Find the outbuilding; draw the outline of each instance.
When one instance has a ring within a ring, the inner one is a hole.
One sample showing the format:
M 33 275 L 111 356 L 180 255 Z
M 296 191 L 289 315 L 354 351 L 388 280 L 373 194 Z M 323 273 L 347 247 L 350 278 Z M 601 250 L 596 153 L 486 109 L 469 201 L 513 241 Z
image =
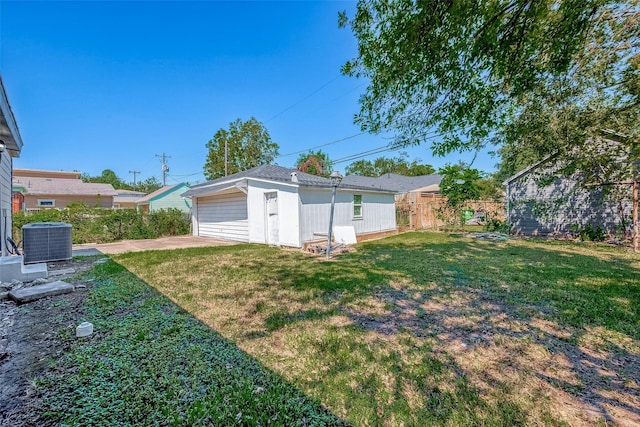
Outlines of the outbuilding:
M 333 183 L 329 179 L 274 165 L 263 165 L 252 169 L 194 186 L 182 195 L 192 199 L 193 235 L 205 237 L 214 237 L 237 241 L 297 247 L 327 238 Z M 358 239 L 397 232 L 393 191 L 340 183 L 336 188 L 333 227 L 352 227 Z

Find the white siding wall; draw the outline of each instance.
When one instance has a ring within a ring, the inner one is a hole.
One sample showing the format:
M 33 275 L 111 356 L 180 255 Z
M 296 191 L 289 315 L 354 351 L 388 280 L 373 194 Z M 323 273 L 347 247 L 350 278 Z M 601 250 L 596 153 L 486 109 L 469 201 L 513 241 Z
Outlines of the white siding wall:
M 247 206 L 247 199 L 244 193 L 237 191 L 218 194 L 213 196 L 194 199 L 194 214 L 193 216 L 194 234 L 205 237 L 217 237 L 231 240 L 249 242 Z
M 267 215 L 265 211 L 265 193 L 277 192 L 278 204 L 279 244 L 285 246 L 300 247 L 301 243 L 299 229 L 299 218 L 300 218 L 297 187 L 268 182 L 264 182 L 251 180 L 248 189 L 249 223 L 249 241 L 256 243 L 266 243 L 266 231 Z
M 176 208 L 186 213 L 191 213 L 191 203 L 189 199 L 181 197 L 180 194 L 184 193 L 189 188 L 185 186 L 180 186 L 173 189 L 173 191 L 156 200 L 150 201 L 150 210 L 154 211 L 162 209 Z
M 360 192 L 352 190 L 342 190 L 338 188 L 335 202 L 333 226 L 353 226 L 357 235 L 367 233 L 392 230 L 396 228 L 395 205 L 394 194 Z M 301 215 L 300 213 L 302 242 L 319 239 L 318 235 L 313 233 L 327 233 L 330 213 L 331 191 L 300 188 Z M 353 194 L 362 194 L 362 218 L 353 218 Z
M 11 173 L 12 167 L 12 159 L 8 152 L 6 151 L 1 154 L 0 167 L 0 252 L 3 256 L 7 255 L 6 248 L 6 234 L 10 235 L 12 231 L 12 193 L 11 195 L 12 183 Z M 19 239 L 19 235 L 15 237 Z

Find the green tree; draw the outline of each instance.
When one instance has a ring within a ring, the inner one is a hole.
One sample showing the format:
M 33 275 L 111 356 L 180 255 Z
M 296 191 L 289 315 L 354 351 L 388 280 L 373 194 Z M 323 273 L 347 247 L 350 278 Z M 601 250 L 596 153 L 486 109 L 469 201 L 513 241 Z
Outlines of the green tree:
M 143 192 L 147 194 L 151 193 L 161 188 L 163 186 L 156 177 L 151 177 L 144 180 L 136 183 L 136 191 Z
M 439 169 L 438 173 L 443 176 L 440 185 L 440 190 L 441 194 L 447 197 L 447 204 L 454 209 L 460 209 L 467 201 L 479 199 L 480 193 L 478 183 L 482 178 L 481 172 L 462 163 L 453 165 L 448 164 Z
M 372 162 L 368 160 L 360 160 L 352 163 L 346 167 L 345 172 L 348 175 L 355 175 L 377 177 L 387 173 L 393 173 L 408 176 L 414 176 L 429 175 L 435 173 L 435 169 L 430 165 L 420 163 L 419 159 L 415 159 L 409 163 L 407 160 L 408 154 L 404 152 L 397 157 L 392 158 L 382 157 L 377 158 Z
M 544 131 L 546 116 L 534 118 L 536 108 L 543 108 L 547 99 L 564 114 L 570 112 L 576 116 L 571 124 L 580 124 L 583 132 L 566 132 L 559 141 L 550 137 L 561 132 L 542 132 L 544 138 L 527 148 L 532 159 L 538 157 L 537 151 L 546 151 L 549 145 L 567 147 L 567 153 L 590 137 L 597 137 L 603 123 L 612 123 L 614 130 L 638 141 L 636 129 L 627 129 L 624 124 L 637 123 L 640 87 L 640 8 L 637 0 L 622 2 L 599 0 L 561 0 L 551 1 L 529 0 L 463 0 L 452 2 L 436 0 L 359 0 L 356 14 L 350 21 L 344 12 L 339 15 L 339 25 L 350 27 L 357 39 L 359 56 L 342 67 L 343 74 L 369 79 L 369 84 L 361 99 L 361 109 L 355 120 L 363 129 L 371 132 L 392 131 L 397 135 L 395 143 L 402 145 L 430 143 L 435 154 L 443 155 L 455 150 L 476 149 L 507 134 L 515 140 L 534 131 Z M 523 164 L 528 161 L 510 147 L 508 154 Z M 599 114 L 591 114 L 596 106 Z
M 497 201 L 504 200 L 504 188 L 501 181 L 497 180 L 493 175 L 488 177 L 482 178 L 476 181 L 475 184 L 478 194 L 478 200 L 492 200 Z
M 229 129 L 219 129 L 206 145 L 209 151 L 204 167 L 204 175 L 209 180 L 232 174 L 258 166 L 272 163 L 279 153 L 279 145 L 273 142 L 267 130 L 261 123 L 253 117 L 244 122 L 238 119 L 230 123 Z M 225 149 L 227 161 L 225 165 Z
M 83 174 L 81 177 L 84 182 L 92 183 L 96 183 L 111 184 L 114 189 L 132 189 L 132 186 L 126 183 L 121 179 L 117 175 L 112 169 L 106 169 L 102 171 L 101 175 L 93 177 L 87 174 Z
M 296 161 L 296 168 L 303 172 L 319 176 L 327 177 L 331 174 L 333 165 L 327 153 L 325 153 L 321 150 L 316 151 L 310 151 L 305 154 L 301 154 Z

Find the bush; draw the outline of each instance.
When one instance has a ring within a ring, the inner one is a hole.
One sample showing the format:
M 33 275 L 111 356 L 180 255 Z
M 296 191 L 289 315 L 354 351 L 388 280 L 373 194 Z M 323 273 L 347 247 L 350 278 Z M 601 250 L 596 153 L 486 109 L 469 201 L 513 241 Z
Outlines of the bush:
M 503 233 L 505 234 L 509 234 L 511 230 L 511 225 L 507 221 L 503 221 L 496 219 L 490 219 L 485 222 L 484 228 L 486 231 Z
M 585 226 L 575 225 L 571 226 L 571 229 L 579 234 L 580 239 L 583 241 L 589 241 L 600 242 L 605 240 L 607 234 L 603 228 L 599 225 L 594 227 L 590 224 L 583 225 Z
M 13 217 L 13 237 L 17 241 L 22 239 L 21 227 L 29 223 L 46 222 L 64 222 L 72 225 L 72 239 L 74 244 L 85 243 L 105 243 L 128 239 L 145 239 L 163 236 L 181 235 L 188 234 L 190 230 L 190 217 L 177 209 L 162 210 L 149 214 L 145 214 L 134 209 L 121 209 L 117 210 L 89 207 L 82 203 L 75 203 L 64 209 L 57 210 L 53 209 L 34 212 L 14 212 Z
M 149 222 L 157 236 L 167 236 L 188 234 L 190 230 L 190 216 L 175 208 L 170 208 L 170 209 L 151 212 L 149 215 Z

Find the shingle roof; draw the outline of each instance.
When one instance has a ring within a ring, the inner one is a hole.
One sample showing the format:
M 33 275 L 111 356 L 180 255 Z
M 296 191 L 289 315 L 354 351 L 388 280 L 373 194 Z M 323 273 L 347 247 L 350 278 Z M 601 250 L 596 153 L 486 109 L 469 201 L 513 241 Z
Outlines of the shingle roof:
M 136 203 L 141 204 L 139 203 L 144 203 L 148 202 L 155 197 L 171 191 L 175 188 L 184 185 L 184 183 L 178 183 L 180 184 L 168 185 L 170 186 L 165 186 L 137 200 Z
M 263 165 L 225 177 L 218 178 L 201 184 L 192 186 L 183 196 L 190 197 L 213 192 L 224 187 L 222 184 L 235 182 L 246 178 L 261 179 L 297 185 L 303 187 L 332 188 L 332 183 L 330 179 L 325 178 L 305 173 L 293 168 L 287 168 L 275 165 Z M 388 192 L 394 191 L 382 188 L 376 188 L 349 183 L 342 181 L 339 188 L 346 188 L 360 190 L 374 190 Z M 294 171 L 297 175 L 297 182 L 293 182 L 291 175 Z
M 379 189 L 385 189 L 401 193 L 404 193 L 421 189 L 428 187 L 437 188 L 442 180 L 442 176 L 437 174 L 418 176 L 407 176 L 390 173 L 381 176 L 377 178 L 354 175 L 345 176 L 342 182 L 344 184 L 349 184 Z
M 47 178 L 29 177 L 13 176 L 13 185 L 20 186 L 24 188 L 29 195 L 95 195 L 99 194 L 103 196 L 113 196 L 117 195 L 111 184 L 93 183 L 86 183 L 79 179 Z

